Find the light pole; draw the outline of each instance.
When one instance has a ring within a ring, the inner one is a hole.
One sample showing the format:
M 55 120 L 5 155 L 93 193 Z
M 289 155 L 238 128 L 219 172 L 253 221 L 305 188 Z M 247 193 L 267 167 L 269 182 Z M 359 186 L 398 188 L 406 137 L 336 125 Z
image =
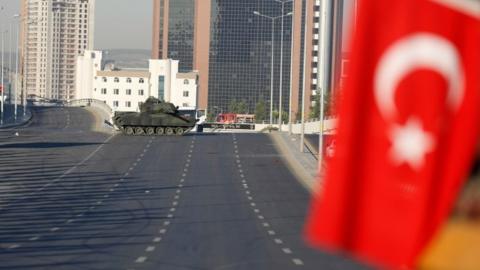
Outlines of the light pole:
M 308 16 L 308 9 L 309 11 L 308 1 L 305 3 L 307 3 L 305 7 L 305 23 L 304 28 L 305 26 L 304 35 L 304 40 L 303 65 L 303 69 L 302 90 L 302 105 L 301 124 L 300 148 L 300 150 L 303 154 L 304 150 L 305 120 L 305 101 L 306 79 L 306 64 L 307 48 Z
M 292 12 L 286 13 L 288 14 L 283 14 L 279 16 L 274 17 L 262 14 L 258 11 L 254 11 L 253 13 L 258 16 L 260 16 L 271 20 L 272 25 L 271 44 L 271 83 L 270 104 L 270 127 L 273 123 L 273 86 L 274 66 L 274 48 L 275 20 L 278 19 L 288 16 L 292 15 Z
M 4 94 L 5 90 L 4 81 L 4 57 L 5 33 L 7 33 L 6 29 L 4 32 L 3 28 L 3 24 L 2 26 L 2 29 L 0 30 L 2 42 L 1 40 L 1 85 L 2 89 L 1 96 L 1 114 L 0 125 L 3 125 L 4 115 L 4 105 L 5 99 Z
M 282 121 L 283 103 L 282 105 L 283 99 L 283 41 L 284 25 L 284 21 L 282 16 L 281 23 L 281 42 L 280 49 L 280 72 L 279 93 L 279 129 L 281 132 L 282 128 Z M 286 3 L 293 2 L 293 0 L 279 1 L 281 0 L 273 0 L 282 4 L 281 14 L 284 14 L 284 6 Z M 292 34 L 293 32 L 293 28 L 291 32 Z
M 288 131 L 289 129 L 289 135 L 293 134 L 292 133 L 292 118 L 293 120 L 292 111 L 292 107 L 293 101 L 292 103 L 293 93 L 293 81 L 294 63 L 293 59 L 294 59 L 293 55 L 294 49 L 294 40 L 295 20 L 295 16 L 292 16 L 291 31 L 291 45 L 290 62 L 291 60 L 290 67 L 290 79 L 289 100 L 289 118 L 288 123 L 289 121 L 289 126 Z M 292 13 L 295 14 L 295 1 L 293 1 L 292 6 Z
M 19 77 L 18 79 L 19 54 L 18 56 L 19 51 L 18 49 L 20 45 L 19 42 L 19 27 L 20 19 L 18 25 L 17 23 L 16 32 L 16 44 L 15 55 L 16 59 L 15 68 L 15 82 L 14 101 L 14 117 L 15 123 L 17 120 L 18 102 L 17 99 L 18 93 Z M 17 19 L 21 16 L 19 14 L 15 14 L 13 19 Z

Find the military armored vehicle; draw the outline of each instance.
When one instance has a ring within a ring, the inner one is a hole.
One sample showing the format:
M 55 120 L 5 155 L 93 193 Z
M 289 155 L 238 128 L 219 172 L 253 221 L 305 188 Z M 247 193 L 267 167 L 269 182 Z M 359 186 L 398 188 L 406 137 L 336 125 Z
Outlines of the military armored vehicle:
M 120 129 L 124 134 L 131 135 L 183 135 L 194 127 L 197 121 L 197 119 L 188 118 L 180 115 L 178 111 L 178 107 L 171 103 L 165 102 L 153 97 L 149 97 L 144 103 L 140 104 L 140 112 L 115 112 L 113 119 L 114 125 Z

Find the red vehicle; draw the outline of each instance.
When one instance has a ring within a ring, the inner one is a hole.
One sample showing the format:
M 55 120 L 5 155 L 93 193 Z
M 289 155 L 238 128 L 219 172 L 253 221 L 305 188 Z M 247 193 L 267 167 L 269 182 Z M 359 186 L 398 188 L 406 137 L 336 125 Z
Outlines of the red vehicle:
M 244 114 L 226 113 L 222 113 L 217 116 L 216 122 L 219 123 L 227 124 L 240 123 L 253 123 L 255 122 L 254 115 L 252 114 Z

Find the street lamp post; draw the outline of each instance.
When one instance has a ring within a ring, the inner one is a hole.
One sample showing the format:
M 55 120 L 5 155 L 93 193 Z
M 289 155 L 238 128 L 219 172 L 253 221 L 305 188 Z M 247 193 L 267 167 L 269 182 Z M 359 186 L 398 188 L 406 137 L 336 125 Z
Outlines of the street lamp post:
M 273 86 L 274 66 L 274 40 L 275 20 L 278 19 L 292 15 L 292 12 L 286 13 L 288 14 L 283 14 L 279 16 L 274 17 L 262 14 L 258 11 L 254 11 L 253 13 L 258 16 L 260 16 L 271 20 L 272 25 L 271 44 L 272 49 L 271 50 L 271 83 L 270 104 L 270 127 L 273 123 Z
M 27 116 L 26 115 L 27 107 L 27 78 L 28 71 L 27 73 L 27 61 L 28 57 L 27 52 L 28 40 L 28 36 L 29 26 L 34 24 L 38 21 L 34 20 L 27 20 L 25 24 L 24 37 L 23 60 L 23 87 L 22 91 L 23 90 L 22 94 L 23 94 L 22 98 L 23 106 L 23 117 Z
M 2 26 L 2 29 L 0 30 L 2 42 L 1 40 L 1 85 L 2 89 L 1 96 L 1 114 L 0 125 L 3 125 L 4 115 L 4 106 L 5 98 L 4 94 L 5 90 L 4 81 L 4 57 L 5 33 L 7 33 L 7 31 L 4 31 Z
M 282 128 L 282 121 L 283 103 L 282 105 L 283 99 L 283 43 L 284 25 L 284 21 L 282 16 L 281 23 L 281 31 L 280 60 L 280 67 L 279 98 L 279 129 L 281 132 Z M 289 0 L 285 1 L 276 0 L 274 1 L 278 2 L 282 4 L 281 14 L 284 14 L 284 6 L 286 3 L 293 2 L 293 0 Z M 293 34 L 293 30 L 292 28 L 292 32 Z
M 17 102 L 18 91 L 19 79 L 18 79 L 19 59 L 19 54 L 18 56 L 19 51 L 18 49 L 20 44 L 19 43 L 19 24 L 17 24 L 16 31 L 16 44 L 15 55 L 16 59 L 15 68 L 15 82 L 14 101 L 14 118 L 15 122 L 17 121 L 18 101 Z M 21 15 L 15 14 L 13 19 L 18 19 Z

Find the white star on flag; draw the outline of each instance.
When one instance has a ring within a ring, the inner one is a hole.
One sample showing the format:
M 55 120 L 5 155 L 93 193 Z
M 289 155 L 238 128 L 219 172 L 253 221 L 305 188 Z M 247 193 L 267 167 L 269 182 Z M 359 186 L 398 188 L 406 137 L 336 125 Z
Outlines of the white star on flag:
M 397 125 L 392 128 L 390 135 L 393 145 L 390 153 L 392 160 L 397 166 L 405 163 L 415 170 L 420 170 L 423 166 L 425 162 L 425 156 L 435 148 L 435 141 L 434 137 L 422 128 L 421 121 L 417 118 L 414 117 L 409 119 L 404 126 Z

